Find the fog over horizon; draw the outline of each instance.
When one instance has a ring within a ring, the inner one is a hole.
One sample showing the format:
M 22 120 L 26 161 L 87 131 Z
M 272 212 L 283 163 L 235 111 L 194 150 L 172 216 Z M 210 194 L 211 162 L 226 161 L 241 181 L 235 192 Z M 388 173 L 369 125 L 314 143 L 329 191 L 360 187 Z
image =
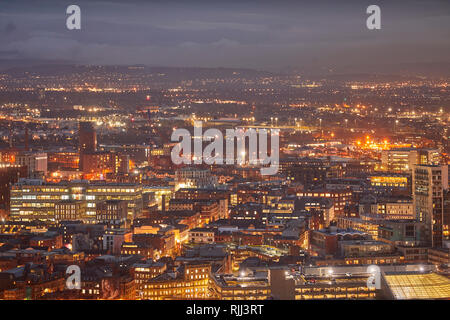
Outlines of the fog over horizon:
M 390 72 L 397 72 L 407 68 L 427 69 L 446 72 L 450 71 L 450 2 L 441 0 L 384 1 L 351 0 L 337 1 L 322 0 L 314 1 L 213 1 L 145 1 L 133 0 L 124 2 L 108 0 L 57 1 L 53 0 L 34 1 L 19 0 L 0 3 L 0 67 L 17 66 L 27 61 L 33 64 L 56 62 L 101 65 L 141 65 L 172 67 L 207 67 L 246 68 L 271 71 L 282 71 L 290 68 L 315 72 Z M 66 25 L 66 7 L 74 3 L 81 7 L 81 30 L 67 30 Z M 381 30 L 367 30 L 366 25 L 366 7 L 375 3 L 381 7 Z

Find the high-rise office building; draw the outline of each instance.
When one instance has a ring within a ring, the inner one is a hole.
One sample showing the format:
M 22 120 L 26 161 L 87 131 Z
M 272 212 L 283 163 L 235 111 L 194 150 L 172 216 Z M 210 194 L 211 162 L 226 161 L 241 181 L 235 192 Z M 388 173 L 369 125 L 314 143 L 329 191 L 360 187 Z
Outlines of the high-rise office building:
M 97 141 L 96 132 L 93 126 L 92 122 L 80 122 L 79 125 L 79 148 L 80 152 L 95 152 L 97 148 Z
M 18 182 L 19 178 L 23 178 L 27 176 L 27 167 L 14 164 L 6 163 L 0 163 L 0 216 L 4 215 L 5 217 L 9 216 L 10 204 L 10 192 L 11 185 Z
M 83 154 L 86 153 L 95 152 L 97 148 L 97 139 L 96 132 L 91 122 L 79 122 L 79 151 L 80 155 L 79 168 L 83 170 Z
M 444 194 L 444 202 L 443 223 L 443 241 L 445 241 L 450 244 L 450 190 L 447 190 Z
M 448 187 L 448 165 L 415 165 L 413 172 L 413 198 L 414 208 L 417 220 L 426 224 L 426 237 L 428 244 L 434 247 L 438 247 L 442 246 L 443 237 L 444 211 L 444 195 Z

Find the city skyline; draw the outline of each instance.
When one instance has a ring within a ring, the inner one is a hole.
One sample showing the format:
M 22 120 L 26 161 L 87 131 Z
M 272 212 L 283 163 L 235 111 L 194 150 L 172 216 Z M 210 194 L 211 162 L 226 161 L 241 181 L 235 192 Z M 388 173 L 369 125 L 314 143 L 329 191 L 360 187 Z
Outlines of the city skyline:
M 0 300 L 60 301 L 65 300 L 139 300 L 149 316 L 160 307 L 166 316 L 227 318 L 279 316 L 282 310 L 305 308 L 310 300 L 316 313 L 323 316 L 323 309 L 338 313 L 337 308 L 323 308 L 326 302 L 341 305 L 359 300 L 370 300 L 370 308 L 384 300 L 450 300 L 450 41 L 450 4 L 441 0 L 383 1 L 253 1 L 126 1 L 98 0 L 73 2 L 49 0 L 37 1 L 0 2 L 0 269 Z M 350 304 L 343 314 L 355 311 Z

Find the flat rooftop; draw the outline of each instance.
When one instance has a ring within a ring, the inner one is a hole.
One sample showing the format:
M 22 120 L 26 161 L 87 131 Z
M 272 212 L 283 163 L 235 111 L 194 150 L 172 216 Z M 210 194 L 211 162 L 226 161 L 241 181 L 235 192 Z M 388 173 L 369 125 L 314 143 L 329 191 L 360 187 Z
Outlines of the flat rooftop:
M 434 273 L 391 273 L 384 276 L 388 286 L 392 293 L 395 299 L 405 300 L 406 299 L 450 299 L 450 279 L 444 276 Z

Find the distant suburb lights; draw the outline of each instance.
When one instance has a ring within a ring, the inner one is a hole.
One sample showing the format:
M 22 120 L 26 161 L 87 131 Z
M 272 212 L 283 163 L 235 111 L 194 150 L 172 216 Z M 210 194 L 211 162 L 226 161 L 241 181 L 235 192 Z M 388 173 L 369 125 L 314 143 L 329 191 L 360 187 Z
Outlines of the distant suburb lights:
M 66 20 L 66 26 L 68 30 L 81 30 L 81 11 L 80 6 L 72 4 L 67 7 L 66 12 L 68 16 Z M 367 18 L 366 23 L 366 27 L 370 30 L 377 30 L 381 29 L 381 8 L 377 5 L 371 5 L 367 7 L 366 12 L 369 16 Z

